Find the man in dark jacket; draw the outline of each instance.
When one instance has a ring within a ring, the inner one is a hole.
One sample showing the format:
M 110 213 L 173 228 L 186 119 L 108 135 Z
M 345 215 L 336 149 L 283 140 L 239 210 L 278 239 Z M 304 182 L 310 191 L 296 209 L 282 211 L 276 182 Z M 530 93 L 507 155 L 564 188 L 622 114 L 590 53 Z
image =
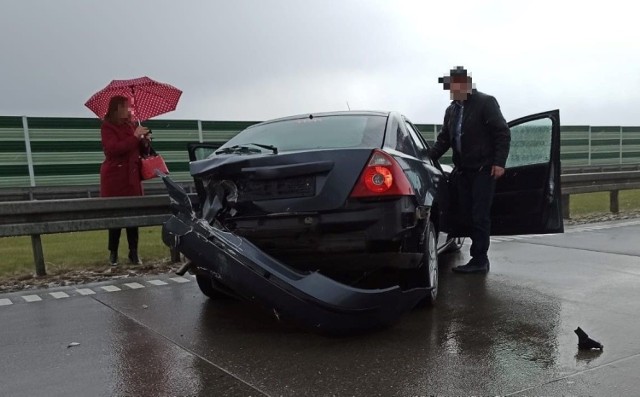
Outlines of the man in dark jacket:
M 470 251 L 472 258 L 466 265 L 455 267 L 452 271 L 460 273 L 488 273 L 490 266 L 487 254 L 489 248 L 491 223 L 490 214 L 496 180 L 503 175 L 510 147 L 510 131 L 496 99 L 473 88 L 471 77 L 463 67 L 459 66 L 450 71 L 450 75 L 439 78 L 439 82 L 444 84 L 444 88 L 450 91 L 452 102 L 445 112 L 444 121 L 442 128 L 433 147 L 428 152 L 433 159 L 439 159 L 449 148 L 453 148 L 454 169 L 452 176 L 458 199 L 458 209 L 468 225 L 470 219 L 472 244 Z

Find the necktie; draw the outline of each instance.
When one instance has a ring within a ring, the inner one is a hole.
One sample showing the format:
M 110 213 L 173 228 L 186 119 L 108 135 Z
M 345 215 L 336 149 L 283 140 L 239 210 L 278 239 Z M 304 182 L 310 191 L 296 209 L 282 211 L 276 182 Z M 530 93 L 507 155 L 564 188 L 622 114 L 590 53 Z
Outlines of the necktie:
M 455 102 L 455 115 L 456 119 L 455 120 L 454 139 L 455 149 L 461 154 L 461 139 L 462 131 L 461 129 L 463 112 L 464 108 L 462 104 Z

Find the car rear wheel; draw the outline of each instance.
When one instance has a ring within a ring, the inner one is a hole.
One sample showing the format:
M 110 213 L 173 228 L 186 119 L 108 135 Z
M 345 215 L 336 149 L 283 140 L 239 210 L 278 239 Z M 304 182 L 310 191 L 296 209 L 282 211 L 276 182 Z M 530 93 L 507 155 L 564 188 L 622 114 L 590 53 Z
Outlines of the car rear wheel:
M 437 300 L 439 284 L 439 276 L 438 259 L 436 233 L 433 223 L 430 220 L 425 232 L 423 248 L 424 250 L 424 255 L 422 263 L 418 270 L 421 278 L 428 286 L 433 287 L 428 294 L 419 304 L 419 306 L 433 306 Z
M 203 294 L 209 298 L 218 300 L 223 299 L 229 299 L 233 298 L 231 295 L 226 293 L 221 290 L 221 286 L 217 286 L 217 282 L 211 277 L 207 275 L 196 275 L 196 279 L 198 286 Z

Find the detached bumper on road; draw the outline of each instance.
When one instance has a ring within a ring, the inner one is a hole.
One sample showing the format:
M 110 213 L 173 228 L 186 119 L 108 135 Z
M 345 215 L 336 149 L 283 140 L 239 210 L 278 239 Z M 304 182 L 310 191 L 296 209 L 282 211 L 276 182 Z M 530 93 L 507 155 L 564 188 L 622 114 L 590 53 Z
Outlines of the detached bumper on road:
M 359 289 L 338 282 L 316 272 L 301 273 L 267 255 L 246 239 L 213 227 L 203 220 L 195 216 L 186 192 L 165 176 L 164 179 L 169 191 L 174 214 L 163 225 L 163 240 L 165 244 L 181 252 L 190 259 L 199 274 L 208 274 L 243 298 L 260 304 L 306 326 L 330 333 L 362 331 L 389 325 L 414 307 L 428 292 L 427 287 L 404 290 L 397 286 L 381 289 Z

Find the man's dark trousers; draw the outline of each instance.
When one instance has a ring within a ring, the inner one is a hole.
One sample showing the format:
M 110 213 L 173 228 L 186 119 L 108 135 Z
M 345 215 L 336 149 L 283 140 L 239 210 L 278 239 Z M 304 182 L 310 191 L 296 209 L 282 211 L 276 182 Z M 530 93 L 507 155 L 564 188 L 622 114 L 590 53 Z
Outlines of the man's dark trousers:
M 491 175 L 491 167 L 486 166 L 479 169 L 460 169 L 456 170 L 456 182 L 459 208 L 467 224 L 471 221 L 471 231 L 470 235 L 472 242 L 470 251 L 473 263 L 481 266 L 488 262 L 488 258 L 487 253 L 489 248 L 490 242 L 491 219 L 490 215 L 495 189 L 496 180 Z

